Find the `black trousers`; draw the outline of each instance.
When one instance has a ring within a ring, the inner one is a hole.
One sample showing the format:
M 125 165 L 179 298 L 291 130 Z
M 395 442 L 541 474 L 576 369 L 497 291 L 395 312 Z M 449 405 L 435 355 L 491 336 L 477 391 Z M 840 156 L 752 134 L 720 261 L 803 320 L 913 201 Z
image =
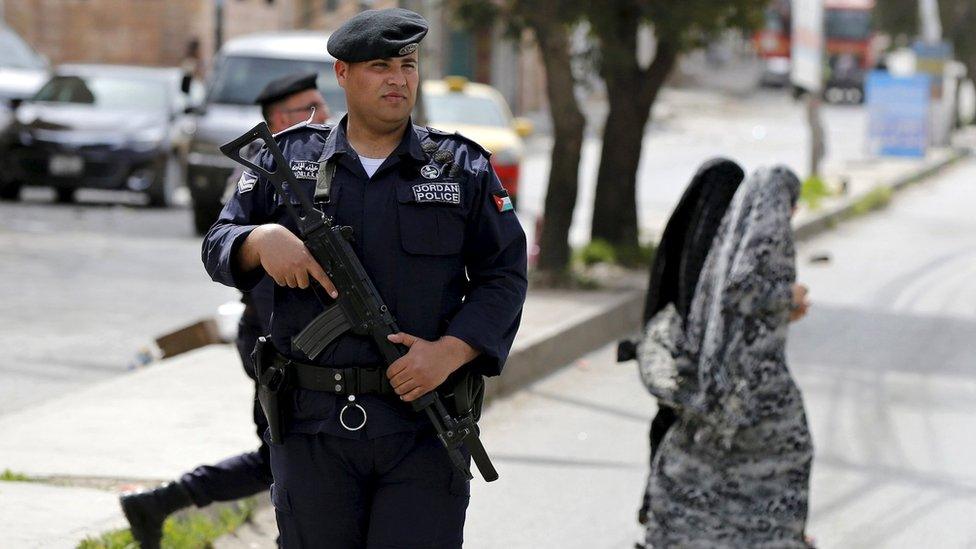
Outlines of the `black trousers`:
M 660 447 L 662 441 L 667 432 L 674 424 L 677 420 L 677 413 L 675 409 L 665 405 L 659 404 L 658 412 L 652 420 L 649 432 L 650 456 L 650 462 L 653 467 L 654 458 Z M 649 509 L 650 502 L 649 493 L 645 489 L 638 514 L 638 522 L 643 524 Z
M 659 408 L 657 413 L 652 421 L 649 432 L 650 452 L 652 462 L 666 433 L 677 420 L 677 414 L 675 409 L 659 403 Z
M 452 466 L 446 453 L 431 429 L 416 432 L 397 433 L 372 439 L 353 440 L 326 434 L 288 434 L 281 445 L 271 445 L 271 458 L 275 481 L 272 494 L 280 536 L 280 548 L 362 549 L 456 549 L 462 546 L 464 521 L 470 493 L 468 480 Z
M 257 450 L 230 457 L 212 465 L 201 465 L 183 475 L 180 481 L 190 494 L 195 505 L 202 507 L 216 501 L 232 501 L 268 491 L 272 483 L 269 449 L 262 436 L 269 425 L 255 397 L 253 405 L 253 419 L 260 445 Z M 250 355 L 261 332 L 260 323 L 250 307 L 241 318 L 236 344 L 245 372 L 250 378 L 255 379 Z

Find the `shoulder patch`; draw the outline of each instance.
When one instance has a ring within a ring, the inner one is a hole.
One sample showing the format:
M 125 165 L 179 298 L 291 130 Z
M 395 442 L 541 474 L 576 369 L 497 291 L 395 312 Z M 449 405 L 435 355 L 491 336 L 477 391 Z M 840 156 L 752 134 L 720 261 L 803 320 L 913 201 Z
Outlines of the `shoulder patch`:
M 514 210 L 514 206 L 508 193 L 505 189 L 501 189 L 492 192 L 492 198 L 498 212 L 501 213 Z
M 246 170 L 242 174 L 237 184 L 238 192 L 239 194 L 243 194 L 252 190 L 257 182 L 257 175 Z

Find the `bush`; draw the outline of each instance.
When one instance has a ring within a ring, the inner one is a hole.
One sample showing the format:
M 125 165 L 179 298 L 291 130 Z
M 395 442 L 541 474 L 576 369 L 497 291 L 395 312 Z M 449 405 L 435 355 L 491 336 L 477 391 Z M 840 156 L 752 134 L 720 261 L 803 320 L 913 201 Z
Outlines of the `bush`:
M 852 211 L 854 215 L 862 215 L 873 211 L 882 209 L 890 203 L 893 193 L 891 188 L 885 186 L 881 186 L 875 188 L 871 191 L 856 201 L 853 206 Z
M 617 254 L 618 260 L 621 265 L 629 268 L 644 267 L 649 267 L 653 259 L 656 250 L 653 245 L 622 248 L 617 248 Z
M 800 201 L 807 205 L 809 209 L 814 210 L 818 209 L 822 200 L 832 195 L 832 193 L 823 179 L 817 176 L 812 176 L 803 182 L 801 190 Z
M 2 473 L 0 473 L 0 481 L 24 482 L 32 480 L 28 476 L 23 474 L 14 472 L 9 469 L 4 469 Z
M 645 267 L 651 264 L 655 250 L 654 245 L 618 247 L 602 239 L 595 239 L 575 253 L 576 262 L 586 267 L 601 263 L 624 266 L 629 268 L 638 267 Z
M 617 256 L 616 251 L 613 245 L 606 241 L 601 239 L 596 239 L 577 251 L 577 259 L 585 266 L 591 266 L 600 263 L 617 264 Z

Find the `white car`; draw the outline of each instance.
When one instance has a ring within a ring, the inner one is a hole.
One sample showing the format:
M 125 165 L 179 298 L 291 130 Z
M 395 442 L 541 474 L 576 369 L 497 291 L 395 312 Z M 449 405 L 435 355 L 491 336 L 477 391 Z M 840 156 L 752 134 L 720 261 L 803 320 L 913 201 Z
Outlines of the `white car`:
M 261 90 L 271 81 L 286 75 L 302 72 L 315 72 L 319 74 L 318 86 L 333 114 L 345 111 L 345 96 L 332 75 L 334 59 L 327 52 L 328 33 L 308 31 L 291 31 L 248 35 L 228 41 L 216 56 L 213 69 L 208 78 L 206 99 L 197 109 L 190 125 L 191 133 L 187 158 L 187 185 L 192 199 L 195 228 L 200 234 L 204 233 L 216 219 L 222 207 L 221 199 L 227 187 L 227 179 L 237 165 L 219 152 L 219 146 L 241 135 L 261 120 L 260 109 L 254 102 Z
M 0 100 L 7 109 L 11 106 L 11 101 L 21 100 L 34 95 L 47 80 L 50 72 L 47 60 L 35 51 L 19 36 L 11 29 L 0 24 Z

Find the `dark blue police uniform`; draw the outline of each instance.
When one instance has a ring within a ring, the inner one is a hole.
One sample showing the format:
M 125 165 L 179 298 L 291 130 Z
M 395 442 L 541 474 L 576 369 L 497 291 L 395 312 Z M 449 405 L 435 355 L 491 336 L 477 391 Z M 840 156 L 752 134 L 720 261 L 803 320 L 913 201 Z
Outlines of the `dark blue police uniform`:
M 312 197 L 318 171 L 331 161 L 337 167 L 328 202 L 319 205 L 336 223 L 354 228 L 353 248 L 403 331 L 431 341 L 446 335 L 459 337 L 481 353 L 468 367 L 486 375 L 499 375 L 517 330 L 527 287 L 525 236 L 482 147 L 461 136 L 409 124 L 400 143 L 370 179 L 347 141 L 344 119 L 335 127 L 309 125 L 282 132 L 276 139 L 304 191 Z M 403 403 L 372 394 L 357 397 L 368 418 L 363 430 L 349 431 L 337 419 L 345 400 L 332 394 L 296 388 L 283 445 L 272 445 L 273 497 L 283 546 L 435 548 L 460 547 L 469 491 L 468 481 L 454 469 L 426 420 Z M 252 230 L 263 223 L 278 223 L 298 234 L 281 198 L 266 180 L 249 173 L 203 241 L 203 260 L 213 280 L 248 291 L 266 274 L 260 268 L 245 273 L 238 270 L 236 252 Z M 270 337 L 276 349 L 290 359 L 337 368 L 382 366 L 382 359 L 370 339 L 348 333 L 336 339 L 314 361 L 291 348 L 291 339 L 325 309 L 312 291 L 275 286 Z M 272 171 L 277 167 L 266 149 L 257 163 Z

